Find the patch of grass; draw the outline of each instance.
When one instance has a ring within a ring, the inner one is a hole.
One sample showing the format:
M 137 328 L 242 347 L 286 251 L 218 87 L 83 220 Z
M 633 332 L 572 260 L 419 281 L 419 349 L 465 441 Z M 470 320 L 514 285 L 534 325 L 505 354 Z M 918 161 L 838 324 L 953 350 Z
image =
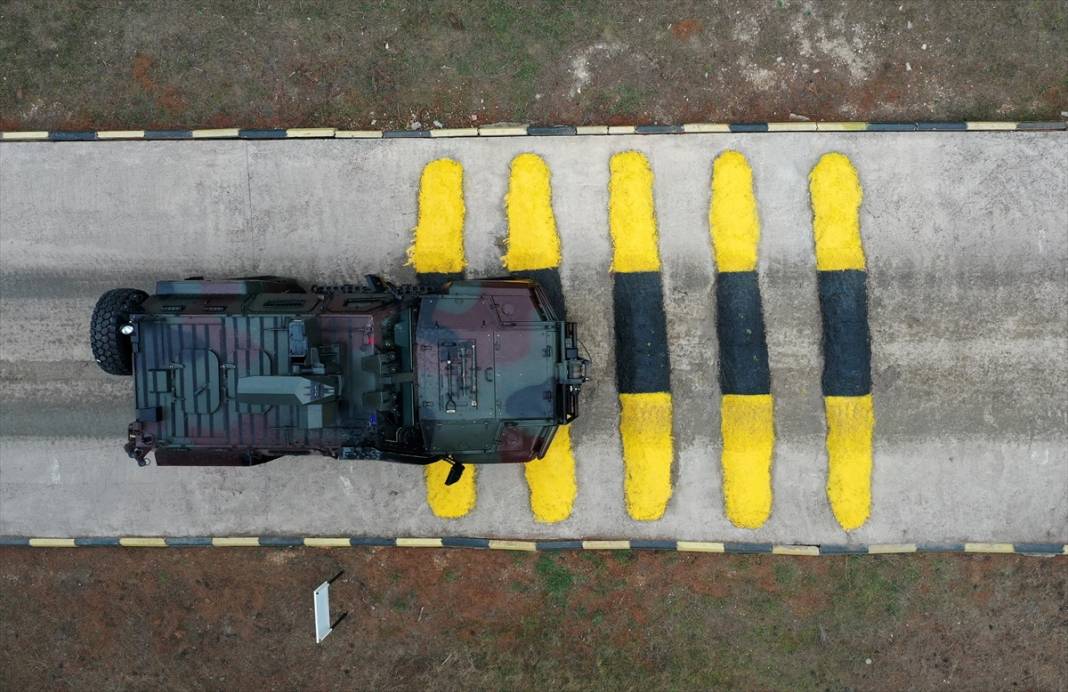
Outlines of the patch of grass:
M 583 561 L 588 563 L 593 572 L 594 576 L 600 576 L 604 571 L 607 564 L 604 553 L 600 551 L 583 551 L 578 554 Z
M 758 64 L 799 59 L 790 18 L 805 16 L 806 31 L 849 42 L 855 30 L 876 30 L 881 37 L 864 47 L 873 64 L 903 65 L 912 42 L 895 7 L 864 3 L 837 3 L 837 10 L 815 11 L 786 0 L 695 5 L 589 2 L 489 0 L 443 0 L 433 3 L 338 2 L 311 0 L 266 4 L 253 0 L 207 0 L 180 14 L 161 3 L 111 3 L 53 0 L 45 13 L 37 0 L 8 0 L 0 5 L 0 55 L 4 55 L 4 79 L 0 81 L 0 120 L 5 128 L 35 129 L 258 126 L 404 127 L 414 117 L 461 127 L 485 119 L 576 124 L 644 121 L 650 114 L 669 123 L 698 112 L 709 122 L 761 118 L 791 110 L 819 119 L 839 119 L 846 107 L 860 120 L 946 120 L 966 111 L 972 119 L 1056 119 L 1065 107 L 1064 45 L 1068 29 L 1064 2 L 992 3 L 983 13 L 970 10 L 971 3 L 943 3 L 925 26 L 932 36 L 945 34 L 956 56 L 950 65 L 931 53 L 922 65 L 923 79 L 903 90 L 897 71 L 874 74 L 865 85 L 854 84 L 823 49 L 806 58 L 829 82 L 817 98 L 789 89 L 769 91 L 722 61 L 742 48 L 729 38 L 754 20 L 762 27 L 758 39 L 745 48 Z M 663 28 L 689 19 L 716 33 L 714 48 L 683 40 Z M 590 79 L 575 93 L 574 59 L 586 54 Z M 152 60 L 152 67 L 135 78 L 132 70 L 139 56 Z M 714 70 L 720 88 L 714 95 L 703 72 Z M 895 96 L 871 101 L 869 92 Z
M 876 558 L 861 556 L 849 556 L 834 571 L 832 597 L 836 606 L 833 610 L 842 618 L 860 621 L 885 615 L 896 616 L 902 612 L 911 587 L 920 576 L 914 561 L 901 561 L 897 569 L 888 569 L 889 565 Z
M 797 576 L 797 568 L 792 562 L 784 561 L 774 563 L 773 567 L 773 571 L 776 582 L 779 586 L 785 589 L 789 588 L 795 581 Z
M 292 559 L 280 566 L 260 553 L 146 555 L 130 580 L 130 561 L 102 550 L 72 556 L 0 549 L 0 584 L 19 584 L 0 593 L 0 634 L 16 631 L 38 656 L 36 670 L 19 665 L 21 649 L 0 649 L 0 668 L 13 674 L 13 689 L 54 688 L 53 671 L 60 669 L 82 687 L 130 675 L 179 675 L 209 687 L 208 675 L 239 675 L 256 687 L 337 688 L 337 672 L 352 667 L 344 687 L 378 689 L 384 679 L 398 688 L 609 690 L 934 688 L 949 676 L 960 689 L 987 689 L 992 679 L 1025 688 L 1057 689 L 1065 667 L 1056 663 L 1068 640 L 1061 622 L 1065 567 L 1058 562 L 1005 556 L 978 557 L 922 555 L 804 560 L 765 555 L 683 556 L 673 568 L 665 569 L 667 555 L 643 553 L 625 567 L 603 552 L 593 561 L 574 554 L 532 554 L 522 568 L 496 552 L 456 551 L 413 563 L 410 553 L 383 550 L 372 564 L 382 578 L 369 580 L 349 608 L 359 628 L 346 621 L 311 661 L 290 661 L 285 654 L 308 643 L 305 600 L 307 585 L 322 576 L 322 552 L 295 548 Z M 176 647 L 199 646 L 196 657 L 171 653 L 84 659 L 81 670 L 72 665 L 86 645 L 138 652 L 144 641 L 166 642 L 177 631 Z M 337 554 L 338 566 L 353 574 L 369 568 L 364 553 Z M 231 638 L 225 650 L 202 646 L 227 628 L 256 635 Z M 470 593 L 487 596 L 460 609 L 449 602 Z M 605 589 L 622 575 L 630 586 L 618 592 Z M 446 568 L 460 576 L 451 586 L 442 577 Z M 244 597 L 261 606 L 233 609 Z M 399 585 L 388 583 L 391 572 L 404 575 Z M 160 574 L 167 574 L 168 589 L 156 586 Z M 783 594 L 782 582 L 793 584 L 789 597 Z M 356 651 L 364 666 L 351 666 Z M 510 591 L 519 582 L 530 592 Z
M 641 90 L 635 87 L 628 85 L 621 85 L 616 90 L 611 108 L 612 115 L 633 115 L 637 113 L 643 101 L 643 94 Z
M 782 603 L 777 594 L 773 594 L 762 591 L 756 591 L 747 599 L 747 607 L 757 613 L 770 618 L 775 616 L 780 613 L 783 607 Z
M 543 588 L 551 599 L 561 605 L 566 601 L 567 596 L 575 581 L 574 575 L 567 567 L 561 564 L 552 555 L 546 554 L 541 556 L 536 564 L 536 572 L 541 579 Z

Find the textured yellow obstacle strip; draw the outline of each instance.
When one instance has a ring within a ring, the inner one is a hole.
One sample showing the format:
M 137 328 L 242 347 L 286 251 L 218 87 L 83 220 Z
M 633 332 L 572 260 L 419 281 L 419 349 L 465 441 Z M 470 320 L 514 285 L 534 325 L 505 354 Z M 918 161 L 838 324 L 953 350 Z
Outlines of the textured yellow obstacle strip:
M 709 223 L 717 272 L 716 289 L 719 378 L 722 395 L 721 406 L 723 493 L 727 517 L 738 527 L 758 528 L 767 520 L 772 508 L 771 470 L 774 442 L 774 404 L 770 389 L 770 372 L 761 300 L 756 269 L 760 234 L 759 218 L 753 189 L 751 169 L 743 154 L 729 150 L 717 157 L 713 165 Z
M 524 153 L 515 157 L 512 162 L 506 204 L 508 224 L 507 252 L 503 259 L 504 266 L 511 272 L 558 268 L 561 260 L 561 246 L 551 202 L 551 174 L 543 159 L 536 154 Z
M 461 275 L 466 267 L 463 238 L 465 207 L 463 191 L 463 167 L 452 159 L 438 159 L 425 165 L 420 180 L 418 223 L 413 232 L 413 242 L 408 251 L 409 262 L 420 275 L 445 274 Z
M 507 251 L 502 261 L 509 274 L 535 279 L 541 284 L 559 320 L 567 320 L 559 269 L 561 256 L 560 241 L 551 202 L 551 178 L 549 170 L 542 157 L 525 152 L 512 160 L 507 197 L 505 201 L 508 223 Z M 560 426 L 545 457 L 524 464 L 524 471 L 530 494 L 531 511 L 537 521 L 547 523 L 560 522 L 570 516 L 577 491 L 574 456 L 572 452 L 569 426 Z
M 838 153 L 828 153 L 819 160 L 809 176 L 823 333 L 824 370 L 822 380 L 827 426 L 828 475 L 827 492 L 832 510 L 839 524 L 848 531 L 861 527 L 871 514 L 872 438 L 875 419 L 871 394 L 870 339 L 867 310 L 866 267 L 860 232 L 859 210 L 863 195 L 857 172 L 847 157 Z
M 469 463 L 461 479 L 451 486 L 446 486 L 445 481 L 451 468 L 449 462 L 439 461 L 425 466 L 425 478 L 428 503 L 435 515 L 441 518 L 457 518 L 465 516 L 474 508 L 477 498 L 476 480 L 477 466 Z
M 463 191 L 463 167 L 452 159 L 438 159 L 425 165 L 420 181 L 418 223 L 413 232 L 413 242 L 408 251 L 409 263 L 415 268 L 420 284 L 437 287 L 450 280 L 461 278 L 466 265 L 463 238 L 465 207 Z M 477 498 L 475 465 L 469 465 L 459 481 L 448 487 L 444 483 L 450 468 L 449 462 L 441 461 L 425 466 L 425 478 L 428 504 L 435 515 L 442 518 L 458 518 L 464 516 L 474 508 Z
M 530 502 L 532 513 L 537 521 L 545 523 L 553 523 L 565 520 L 571 515 L 577 491 L 574 455 L 572 451 L 569 425 L 560 425 L 545 457 L 531 461 L 524 465 L 524 471 L 530 494 Z
M 610 161 L 610 230 L 613 246 L 613 305 L 616 342 L 616 377 L 620 400 L 620 430 L 625 470 L 624 486 L 628 513 L 635 520 L 655 520 L 662 517 L 672 493 L 671 469 L 673 460 L 672 403 L 662 283 L 653 197 L 653 174 L 645 157 L 636 151 L 615 154 Z

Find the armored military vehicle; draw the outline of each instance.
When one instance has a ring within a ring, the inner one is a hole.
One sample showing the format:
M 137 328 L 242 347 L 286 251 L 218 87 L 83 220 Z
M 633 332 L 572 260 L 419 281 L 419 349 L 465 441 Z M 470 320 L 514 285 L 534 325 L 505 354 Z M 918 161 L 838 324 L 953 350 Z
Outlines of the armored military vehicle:
M 133 376 L 137 417 L 129 426 L 125 451 L 142 466 L 153 451 L 156 465 L 253 465 L 287 455 L 315 452 L 341 459 L 372 459 L 421 464 L 442 460 L 453 462 L 448 481 L 458 481 L 465 463 L 524 462 L 544 456 L 558 426 L 576 418 L 580 386 L 587 380 L 588 360 L 580 358 L 574 324 L 560 321 L 539 284 L 529 279 L 457 280 L 437 289 L 394 285 L 369 276 L 366 285 L 314 286 L 307 292 L 295 280 L 265 276 L 227 280 L 188 279 L 158 282 L 153 296 L 136 289 L 113 289 L 99 298 L 91 318 L 91 347 L 97 363 L 109 374 Z

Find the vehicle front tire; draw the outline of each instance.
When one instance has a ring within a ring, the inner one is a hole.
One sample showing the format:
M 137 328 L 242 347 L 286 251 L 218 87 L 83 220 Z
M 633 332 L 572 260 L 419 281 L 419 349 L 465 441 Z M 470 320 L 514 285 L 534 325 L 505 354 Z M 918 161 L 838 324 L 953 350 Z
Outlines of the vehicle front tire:
M 119 329 L 129 322 L 130 315 L 136 312 L 147 297 L 148 293 L 135 289 L 121 288 L 107 291 L 98 300 L 92 314 L 90 329 L 90 339 L 93 356 L 96 362 L 105 372 L 115 375 L 132 375 L 132 344 L 129 336 L 123 335 Z

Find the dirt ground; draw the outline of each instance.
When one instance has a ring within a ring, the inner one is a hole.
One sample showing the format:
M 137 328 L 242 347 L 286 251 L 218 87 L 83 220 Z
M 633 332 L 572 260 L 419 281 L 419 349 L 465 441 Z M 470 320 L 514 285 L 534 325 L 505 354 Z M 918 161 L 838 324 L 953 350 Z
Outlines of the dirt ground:
M 542 554 L 406 549 L 0 549 L 0 666 L 5 690 L 301 689 L 604 689 L 993 689 L 1060 690 L 1068 677 L 1068 599 L 1065 560 L 1006 556 L 906 556 L 810 558 L 633 552 Z M 334 617 L 345 616 L 321 646 L 314 643 L 311 590 L 342 571 L 331 590 Z
M 357 549 L 36 549 L 0 548 L 0 689 L 612 689 L 1065 689 L 1068 678 L 1068 560 L 1013 557 L 943 556 L 805 558 L 644 553 L 507 554 L 461 550 Z M 1007 2 L 822 2 L 793 0 L 698 2 L 438 2 L 432 3 L 271 1 L 172 3 L 8 0 L 0 5 L 0 129 L 81 129 L 255 126 L 373 128 L 424 128 L 506 122 L 598 124 L 784 120 L 1059 119 L 1068 108 L 1068 3 L 1059 0 Z M 325 643 L 314 645 L 311 590 L 343 569 L 333 588 L 334 610 L 348 614 Z
M 9 0 L 0 5 L 0 129 L 80 129 L 256 126 L 420 129 L 501 122 L 600 124 L 812 120 L 1059 119 L 1068 108 L 1068 6 L 1063 0 L 936 2 L 894 1 L 732 0 L 721 2 L 599 2 L 452 0 L 444 2 L 204 1 L 194 3 Z

